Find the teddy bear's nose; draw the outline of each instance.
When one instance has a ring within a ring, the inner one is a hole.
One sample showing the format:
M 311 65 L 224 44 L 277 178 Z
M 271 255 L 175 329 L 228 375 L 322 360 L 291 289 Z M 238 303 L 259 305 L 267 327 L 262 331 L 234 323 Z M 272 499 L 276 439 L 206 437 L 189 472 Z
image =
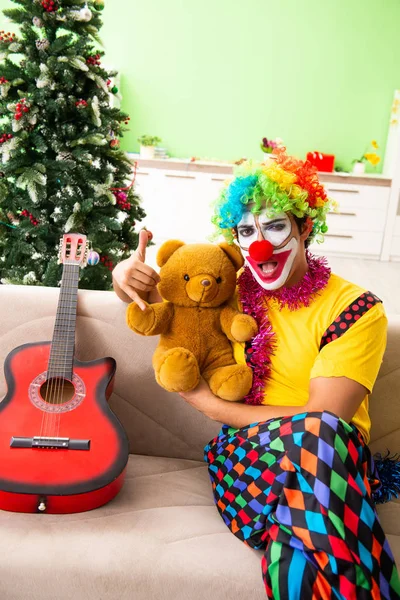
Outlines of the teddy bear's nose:
M 210 280 L 206 279 L 204 279 L 201 281 L 201 285 L 205 286 L 206 287 L 210 286 L 211 284 Z

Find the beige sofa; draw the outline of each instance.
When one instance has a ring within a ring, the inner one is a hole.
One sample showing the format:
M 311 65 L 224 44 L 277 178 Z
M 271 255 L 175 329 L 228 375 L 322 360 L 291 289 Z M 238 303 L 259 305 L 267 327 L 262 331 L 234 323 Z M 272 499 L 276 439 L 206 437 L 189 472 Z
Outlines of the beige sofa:
M 261 554 L 246 547 L 227 530 L 214 507 L 207 471 L 202 459 L 202 448 L 217 432 L 220 427 L 192 409 L 177 395 L 167 393 L 155 384 L 151 364 L 151 356 L 157 339 L 136 337 L 125 325 L 125 306 L 113 293 L 79 291 L 76 355 L 83 361 L 110 355 L 117 360 L 117 373 L 111 405 L 127 430 L 131 446 L 127 480 L 122 491 L 110 504 L 92 512 L 65 516 L 49 515 L 29 515 L 0 512 L 0 600 L 61 600 L 72 598 L 76 600 L 190 600 L 250 598 L 256 600 L 265 599 L 260 568 Z M 24 343 L 51 339 L 58 294 L 55 289 L 1 285 L 0 290 L 0 363 L 14 347 Z M 388 348 L 371 403 L 373 425 L 371 451 L 400 451 L 400 317 L 390 319 Z M 380 519 L 400 565 L 400 501 L 393 501 L 379 508 Z M 0 399 L 5 395 L 5 380 L 0 376 Z

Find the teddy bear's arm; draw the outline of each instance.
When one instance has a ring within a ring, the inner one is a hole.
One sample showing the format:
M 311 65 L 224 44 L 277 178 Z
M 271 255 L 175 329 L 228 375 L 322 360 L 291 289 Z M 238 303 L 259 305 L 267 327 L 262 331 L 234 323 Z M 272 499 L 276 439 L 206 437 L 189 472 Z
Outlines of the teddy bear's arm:
M 235 342 L 246 342 L 256 335 L 258 331 L 257 323 L 251 316 L 243 314 L 231 306 L 225 306 L 221 312 L 220 318 L 221 328 L 230 341 Z
M 158 335 L 167 332 L 173 316 L 173 304 L 169 302 L 164 302 L 152 304 L 150 305 L 146 303 L 146 310 L 142 311 L 136 303 L 132 302 L 128 307 L 126 316 L 128 326 L 136 333 L 146 336 Z

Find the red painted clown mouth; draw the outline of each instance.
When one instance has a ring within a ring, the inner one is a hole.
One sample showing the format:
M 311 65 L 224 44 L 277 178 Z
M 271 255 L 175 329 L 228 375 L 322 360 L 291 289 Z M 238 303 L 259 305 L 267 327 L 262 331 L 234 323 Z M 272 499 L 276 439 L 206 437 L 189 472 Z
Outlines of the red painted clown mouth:
M 293 250 L 289 250 L 272 255 L 271 259 L 264 263 L 260 263 L 248 256 L 246 258 L 248 262 L 260 278 L 260 279 L 266 283 L 272 283 L 280 277 L 287 261 Z

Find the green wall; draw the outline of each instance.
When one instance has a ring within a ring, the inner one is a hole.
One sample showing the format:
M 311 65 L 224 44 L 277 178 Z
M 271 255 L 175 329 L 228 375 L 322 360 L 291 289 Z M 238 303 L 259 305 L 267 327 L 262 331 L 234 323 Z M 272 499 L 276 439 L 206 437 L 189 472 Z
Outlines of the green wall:
M 172 155 L 182 157 L 193 156 L 226 159 L 262 156 L 258 144 L 263 136 L 283 138 L 290 152 L 303 157 L 308 150 L 333 151 L 341 164 L 348 167 L 352 159 L 362 154 L 370 140 L 376 139 L 384 150 L 394 88 L 400 88 L 400 0 L 201 0 L 105 0 L 103 39 L 105 44 L 106 62 L 120 70 L 122 78 L 123 108 L 131 114 L 131 132 L 125 137 L 124 148 L 137 151 L 136 137 L 144 133 L 159 135 Z M 12 4 L 7 0 L 0 0 L 0 9 Z

